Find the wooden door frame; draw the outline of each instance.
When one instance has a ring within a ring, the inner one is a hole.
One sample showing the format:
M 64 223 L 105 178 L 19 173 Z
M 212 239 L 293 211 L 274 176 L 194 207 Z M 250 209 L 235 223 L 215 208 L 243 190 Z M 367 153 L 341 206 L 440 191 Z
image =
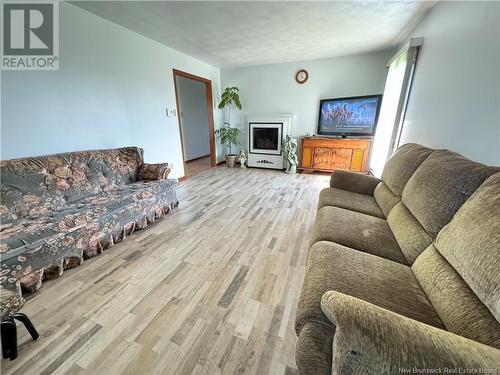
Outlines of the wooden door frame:
M 206 88 L 207 109 L 208 115 L 209 140 L 210 146 L 211 168 L 216 167 L 216 152 L 214 130 L 214 113 L 213 108 L 212 85 L 212 81 L 208 79 L 185 72 L 177 69 L 173 69 L 174 90 L 175 90 L 177 113 L 180 136 L 181 143 L 181 147 L 184 169 L 185 171 L 186 163 L 184 152 L 184 145 L 182 125 L 182 119 L 179 100 L 177 81 L 177 77 L 181 77 L 190 79 L 204 83 Z M 185 176 L 180 179 L 184 179 L 187 177 Z

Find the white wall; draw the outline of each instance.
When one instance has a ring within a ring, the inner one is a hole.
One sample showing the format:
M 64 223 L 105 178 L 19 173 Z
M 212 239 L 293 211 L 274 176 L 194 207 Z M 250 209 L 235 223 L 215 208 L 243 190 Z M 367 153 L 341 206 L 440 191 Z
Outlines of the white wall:
M 402 143 L 417 142 L 432 147 L 449 148 L 477 161 L 500 166 L 500 2 L 440 2 L 411 34 L 416 37 L 424 36 L 424 43 L 417 65 L 402 134 Z
M 174 164 L 173 178 L 184 175 L 177 117 L 166 117 L 165 107 L 175 108 L 175 98 L 172 67 L 213 80 L 214 103 L 220 95 L 220 70 L 96 16 L 70 4 L 62 2 L 60 6 L 60 71 L 2 71 L 1 84 L 1 158 L 6 159 L 68 151 L 136 145 L 144 148 L 146 162 L 168 161 Z M 215 111 L 217 124 L 220 112 Z
M 375 94 L 382 94 L 387 72 L 385 66 L 394 51 L 383 51 L 374 53 L 326 59 L 226 69 L 221 69 L 221 87 L 232 86 L 239 87 L 243 110 L 232 116 L 232 125 L 241 128 L 244 132 L 241 138 L 247 148 L 247 133 L 245 115 L 251 115 L 286 113 L 295 114 L 295 127 L 293 132 L 295 137 L 316 133 L 320 99 Z M 295 73 L 302 68 L 306 69 L 310 75 L 306 84 L 300 85 L 295 81 Z M 227 121 L 227 112 L 224 110 L 224 117 Z
M 206 83 L 183 77 L 177 77 L 177 92 L 179 99 L 179 103 L 182 119 L 182 131 L 184 151 L 184 158 L 187 161 L 210 154 L 210 147 L 208 121 L 208 116 L 206 90 Z

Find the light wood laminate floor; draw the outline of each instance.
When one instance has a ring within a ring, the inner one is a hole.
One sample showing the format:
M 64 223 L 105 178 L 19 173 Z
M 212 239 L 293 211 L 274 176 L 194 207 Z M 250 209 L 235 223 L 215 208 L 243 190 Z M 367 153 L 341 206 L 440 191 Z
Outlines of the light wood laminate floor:
M 210 155 L 201 158 L 190 161 L 185 162 L 185 174 L 188 178 L 189 177 L 193 176 L 201 172 L 211 168 L 211 159 Z
M 328 176 L 304 174 L 290 175 L 275 171 L 219 167 L 202 172 L 180 184 L 178 193 L 180 205 L 162 220 L 128 238 L 77 268 L 66 271 L 61 278 L 45 283 L 23 309 L 32 319 L 41 335 L 38 341 L 32 342 L 23 327 L 19 326 L 19 357 L 14 361 L 1 360 L 2 374 L 289 374 L 296 373 L 294 354 L 296 339 L 294 328 L 295 310 L 304 274 L 308 247 L 319 191 L 328 185 Z

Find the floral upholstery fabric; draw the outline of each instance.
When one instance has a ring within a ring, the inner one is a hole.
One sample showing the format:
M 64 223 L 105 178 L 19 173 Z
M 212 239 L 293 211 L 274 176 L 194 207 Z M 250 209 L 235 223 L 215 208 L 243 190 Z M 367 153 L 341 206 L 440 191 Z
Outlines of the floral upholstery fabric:
M 43 279 L 59 276 L 66 269 L 79 265 L 82 261 L 97 254 L 123 239 L 134 230 L 143 228 L 178 205 L 175 187 L 178 181 L 170 179 L 139 181 L 138 172 L 142 164 L 142 150 L 134 147 L 120 149 L 69 153 L 42 157 L 3 161 L 1 167 L 1 206 L 2 220 L 0 230 L 0 253 L 1 257 L 0 288 L 17 292 L 34 292 L 40 285 Z
M 104 191 L 116 189 L 136 181 L 137 170 L 142 162 L 142 154 L 141 149 L 134 147 L 120 149 L 76 152 L 45 156 L 2 161 L 0 166 L 2 179 L 0 187 L 1 199 L 0 211 L 3 222 L 23 217 L 36 218 L 50 211 L 64 207 L 68 203 Z
M 21 309 L 25 302 L 23 298 L 17 293 L 7 289 L 0 287 L 0 317 L 2 321 Z
M 169 164 L 167 163 L 151 164 L 143 163 L 139 168 L 137 176 L 139 180 L 151 180 L 166 179 L 171 171 Z

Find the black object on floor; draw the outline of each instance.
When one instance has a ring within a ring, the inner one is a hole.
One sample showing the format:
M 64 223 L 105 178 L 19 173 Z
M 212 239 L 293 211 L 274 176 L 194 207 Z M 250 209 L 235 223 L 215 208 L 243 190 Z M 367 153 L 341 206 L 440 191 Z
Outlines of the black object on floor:
M 34 326 L 26 314 L 18 312 L 12 315 L 8 318 L 1 321 L 1 336 L 2 354 L 3 358 L 8 358 L 11 360 L 17 359 L 17 329 L 16 324 L 14 320 L 17 320 L 23 323 L 30 334 L 34 340 L 38 339 L 39 334 Z

